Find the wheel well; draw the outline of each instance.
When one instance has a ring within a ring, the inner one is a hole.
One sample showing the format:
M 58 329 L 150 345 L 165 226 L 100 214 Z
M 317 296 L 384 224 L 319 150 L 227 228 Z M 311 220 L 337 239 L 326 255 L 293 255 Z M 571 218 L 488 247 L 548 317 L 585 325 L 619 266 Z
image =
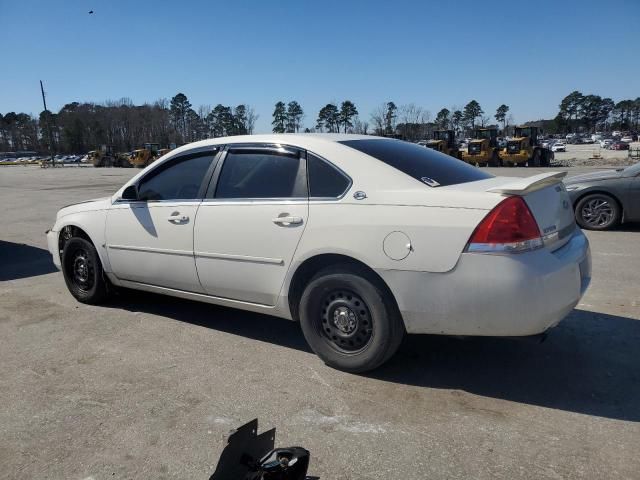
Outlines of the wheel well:
M 298 310 L 299 302 L 305 288 L 309 281 L 321 270 L 331 266 L 348 265 L 357 267 L 367 273 L 371 280 L 375 282 L 389 297 L 392 301 L 395 307 L 398 308 L 396 300 L 391 290 L 383 279 L 370 267 L 364 263 L 349 256 L 338 254 L 322 254 L 310 258 L 306 260 L 298 267 L 291 280 L 288 293 L 288 301 L 290 310 L 293 320 L 299 321 Z
M 59 235 L 58 239 L 59 249 L 60 253 L 62 253 L 64 246 L 68 240 L 74 237 L 82 238 L 88 241 L 93 244 L 91 239 L 86 232 L 85 232 L 80 228 L 76 226 L 71 225 L 67 225 L 61 229 Z
M 587 191 L 576 199 L 573 205 L 575 211 L 578 203 L 584 198 L 589 195 L 595 194 L 599 194 L 606 195 L 612 198 L 617 204 L 620 209 L 620 215 L 621 213 L 620 219 L 624 218 L 624 208 L 622 204 L 618 198 L 613 194 L 607 191 L 595 190 Z

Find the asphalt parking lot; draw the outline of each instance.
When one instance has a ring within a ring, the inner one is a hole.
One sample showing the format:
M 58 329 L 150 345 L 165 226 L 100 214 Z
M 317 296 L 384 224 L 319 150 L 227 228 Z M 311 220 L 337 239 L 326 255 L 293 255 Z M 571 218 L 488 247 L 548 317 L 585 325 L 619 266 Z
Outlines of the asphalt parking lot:
M 66 204 L 111 194 L 137 171 L 130 169 L 0 167 L 0 366 L 0 478 L 23 479 L 208 479 L 222 449 L 223 434 L 256 416 L 263 428 L 277 427 L 277 446 L 302 445 L 312 452 L 309 474 L 324 479 L 640 479 L 640 225 L 627 225 L 613 232 L 587 232 L 593 253 L 593 282 L 580 306 L 541 343 L 511 339 L 411 336 L 391 362 L 372 374 L 359 377 L 329 369 L 308 349 L 297 325 L 280 319 L 145 293 L 124 293 L 107 306 L 86 306 L 74 301 L 47 253 L 44 231 L 52 225 L 57 210 Z M 490 169 L 505 175 L 532 175 L 536 169 Z M 595 169 L 569 167 L 570 175 Z

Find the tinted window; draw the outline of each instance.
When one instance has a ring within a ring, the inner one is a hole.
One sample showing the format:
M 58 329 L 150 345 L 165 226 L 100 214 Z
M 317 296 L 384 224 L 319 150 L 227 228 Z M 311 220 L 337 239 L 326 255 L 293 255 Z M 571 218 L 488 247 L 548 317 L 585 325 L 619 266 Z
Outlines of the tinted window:
M 407 174 L 416 179 L 432 186 L 444 186 L 491 178 L 491 175 L 458 159 L 419 145 L 403 141 L 391 139 L 367 139 L 365 140 L 354 140 L 342 141 L 341 143 L 373 157 Z
M 308 153 L 307 158 L 307 163 L 309 182 L 309 197 L 329 197 L 333 198 L 338 197 L 345 193 L 350 183 L 349 179 L 334 167 L 321 159 L 312 154 Z
M 196 199 L 202 182 L 214 156 L 211 152 L 188 155 L 169 162 L 151 171 L 140 183 L 138 188 L 140 200 L 183 200 Z
M 297 155 L 277 154 L 255 151 L 257 152 L 230 151 L 224 161 L 215 194 L 215 198 L 282 198 L 306 196 L 305 177 L 298 174 L 301 162 Z

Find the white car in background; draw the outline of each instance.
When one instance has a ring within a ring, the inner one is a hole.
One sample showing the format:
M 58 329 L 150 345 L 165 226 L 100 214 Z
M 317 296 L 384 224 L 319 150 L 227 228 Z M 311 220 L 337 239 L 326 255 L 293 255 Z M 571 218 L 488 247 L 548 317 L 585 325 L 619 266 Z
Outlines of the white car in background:
M 552 153 L 553 152 L 566 152 L 566 145 L 564 142 L 560 141 L 556 142 L 551 146 Z
M 620 139 L 621 142 L 630 143 L 634 142 L 633 141 L 633 137 L 629 136 L 625 136 Z
M 613 142 L 613 140 L 611 139 L 604 139 L 600 141 L 600 147 L 603 148 L 608 148 Z
M 112 196 L 62 208 L 47 236 L 49 249 L 72 295 L 82 303 L 103 303 L 116 287 L 128 287 L 298 320 L 309 345 L 327 364 L 353 373 L 378 367 L 395 353 L 405 333 L 501 336 L 536 335 L 557 324 L 575 307 L 590 282 L 590 253 L 587 239 L 575 223 L 569 197 L 561 181 L 564 174 L 549 172 L 526 178 L 500 178 L 429 148 L 393 139 L 354 135 L 287 134 L 215 138 L 180 147 L 144 169 Z

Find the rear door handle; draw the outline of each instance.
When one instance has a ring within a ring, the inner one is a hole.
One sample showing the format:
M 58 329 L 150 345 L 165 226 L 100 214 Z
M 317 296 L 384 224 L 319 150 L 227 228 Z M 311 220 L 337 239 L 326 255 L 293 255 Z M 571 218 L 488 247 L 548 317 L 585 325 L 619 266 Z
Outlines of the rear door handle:
M 285 226 L 302 224 L 303 220 L 302 217 L 294 216 L 287 216 L 285 213 L 285 216 L 280 216 L 272 220 L 276 224 Z
M 169 222 L 174 223 L 184 223 L 188 221 L 189 217 L 186 215 L 182 215 L 178 212 L 176 211 L 171 214 L 167 219 Z

